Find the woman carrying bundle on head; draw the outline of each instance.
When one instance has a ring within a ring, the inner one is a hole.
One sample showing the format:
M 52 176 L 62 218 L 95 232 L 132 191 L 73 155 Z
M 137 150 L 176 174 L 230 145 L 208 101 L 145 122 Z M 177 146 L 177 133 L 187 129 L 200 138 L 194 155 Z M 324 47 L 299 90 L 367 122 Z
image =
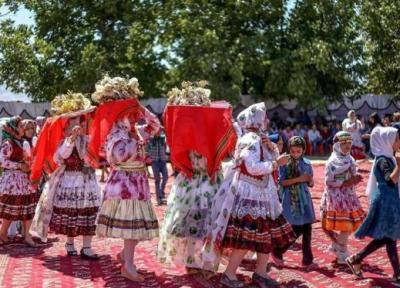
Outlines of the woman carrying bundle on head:
M 93 100 L 100 104 L 97 109 L 90 129 L 92 140 L 89 148 L 91 160 L 98 163 L 101 157 L 105 157 L 111 168 L 110 174 L 103 189 L 103 201 L 98 216 L 96 234 L 100 237 L 123 239 L 124 243 L 123 249 L 116 257 L 122 266 L 121 271 L 122 276 L 133 281 L 140 282 L 144 281 L 144 276 L 138 273 L 134 260 L 135 248 L 139 241 L 150 240 L 158 236 L 158 221 L 151 201 L 151 197 L 145 162 L 146 158 L 145 151 L 146 141 L 159 130 L 160 124 L 156 116 L 140 105 L 137 98 L 143 94 L 139 89 L 139 84 L 137 78 L 127 79 L 118 77 L 112 78 L 106 76 L 96 84 L 96 90 L 92 96 Z M 139 120 L 144 120 L 146 124 L 138 126 Z M 103 150 L 106 155 L 101 155 Z
M 88 131 L 88 120 L 94 109 L 90 104 L 89 100 L 79 93 L 69 93 L 55 97 L 52 103 L 52 111 L 55 115 L 43 129 L 38 140 L 31 179 L 40 181 L 42 169 L 46 169 L 47 163 L 52 163 L 54 169 L 50 173 L 49 179 L 42 193 L 31 230 L 37 236 L 46 242 L 48 231 L 67 236 L 65 247 L 68 256 L 78 256 L 74 241 L 77 236 L 82 236 L 83 246 L 79 253 L 82 259 L 97 260 L 98 256 L 93 252 L 91 246 L 96 227 L 95 222 L 100 202 L 100 189 L 96 179 L 95 171 L 86 160 L 87 148 L 89 142 Z

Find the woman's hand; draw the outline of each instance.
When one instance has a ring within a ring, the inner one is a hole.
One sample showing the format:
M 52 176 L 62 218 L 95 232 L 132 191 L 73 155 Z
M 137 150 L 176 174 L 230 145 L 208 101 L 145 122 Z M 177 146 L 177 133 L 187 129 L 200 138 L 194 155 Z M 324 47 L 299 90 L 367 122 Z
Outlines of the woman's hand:
M 70 139 L 73 143 L 81 133 L 81 129 L 82 130 L 80 126 L 78 125 L 77 125 L 73 127 L 71 134 L 71 135 Z
M 277 164 L 280 166 L 286 165 L 287 164 L 290 157 L 290 155 L 288 154 L 283 154 L 279 156 L 278 157 L 276 160 Z

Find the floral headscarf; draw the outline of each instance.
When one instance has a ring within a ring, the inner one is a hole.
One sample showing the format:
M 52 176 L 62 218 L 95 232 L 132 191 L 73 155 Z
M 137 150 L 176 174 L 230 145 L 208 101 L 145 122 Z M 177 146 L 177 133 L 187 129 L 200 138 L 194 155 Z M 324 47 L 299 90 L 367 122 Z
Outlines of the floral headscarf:
M 19 135 L 18 126 L 20 121 L 22 121 L 22 118 L 18 116 L 13 116 L 15 117 L 12 117 L 7 121 L 3 127 L 2 132 L 2 141 L 9 140 L 19 141 L 21 138 Z
M 259 132 L 266 129 L 267 121 L 267 117 L 265 104 L 266 103 L 262 102 L 260 103 L 254 104 L 250 106 L 244 110 L 238 115 L 237 120 L 237 121 L 239 125 L 242 129 L 250 131 Z
M 352 137 L 350 133 L 345 131 L 340 131 L 334 135 L 334 139 L 333 152 L 327 162 L 327 167 L 330 166 L 337 174 L 341 174 L 348 170 L 353 166 L 355 166 L 355 162 L 354 158 L 350 154 L 350 152 L 346 154 L 342 151 L 341 147 L 341 143 L 352 142 Z
M 118 141 L 123 140 L 127 140 L 131 139 L 130 135 L 129 134 L 131 130 L 131 125 L 128 117 L 126 116 L 121 119 L 117 120 L 114 124 L 108 136 L 107 135 L 106 146 L 106 157 L 109 162 L 111 161 L 112 157 L 112 151 L 114 146 Z

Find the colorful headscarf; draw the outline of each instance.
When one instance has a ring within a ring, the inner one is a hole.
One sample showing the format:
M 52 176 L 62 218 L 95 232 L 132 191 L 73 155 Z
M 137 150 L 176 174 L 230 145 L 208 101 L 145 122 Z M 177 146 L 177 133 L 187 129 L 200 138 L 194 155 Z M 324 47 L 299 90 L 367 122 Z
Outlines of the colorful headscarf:
M 292 215 L 296 216 L 300 216 L 302 213 L 302 208 L 304 205 L 305 201 L 302 201 L 301 192 L 301 187 L 302 183 L 298 183 L 293 185 L 289 186 L 290 198 L 291 211 Z M 301 176 L 300 169 L 300 162 L 302 158 L 296 159 L 290 156 L 287 166 L 287 179 L 292 179 Z M 294 146 L 298 146 L 302 147 L 304 156 L 306 145 L 304 138 L 297 136 L 292 136 L 288 141 L 289 149 Z
M 303 148 L 303 155 L 306 149 L 306 142 L 304 138 L 300 136 L 292 136 L 288 141 L 289 148 L 293 146 L 299 146 Z
M 12 140 L 18 143 L 21 138 L 20 134 L 19 136 L 18 126 L 20 121 L 22 121 L 22 118 L 18 116 L 14 116 L 7 120 L 2 130 L 2 141 L 8 140 Z
M 244 110 L 238 115 L 237 120 L 238 123 L 240 127 L 244 130 L 253 131 L 258 132 L 266 129 L 267 119 L 266 109 L 264 101 L 260 103 L 254 104 L 250 106 Z

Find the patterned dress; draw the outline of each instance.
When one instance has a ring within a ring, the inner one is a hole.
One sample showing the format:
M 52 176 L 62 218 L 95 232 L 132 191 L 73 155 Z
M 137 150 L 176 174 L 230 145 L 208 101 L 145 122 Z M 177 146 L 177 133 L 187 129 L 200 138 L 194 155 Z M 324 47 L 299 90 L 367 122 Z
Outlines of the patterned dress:
M 343 187 L 343 183 L 354 175 L 356 174 L 356 165 L 354 160 L 342 160 L 346 163 L 342 163 L 349 169 L 342 169 L 342 167 L 335 165 L 334 161 L 328 161 L 325 168 L 325 180 L 326 188 L 321 200 L 321 211 L 322 215 L 321 220 L 323 229 L 330 231 L 354 232 L 361 224 L 365 216 L 359 200 L 356 194 L 355 187 Z
M 307 183 L 300 183 L 288 187 L 282 188 L 281 193 L 283 212 L 285 219 L 292 225 L 298 225 L 311 224 L 315 222 L 315 214 L 311 195 Z M 304 174 L 313 175 L 311 163 L 303 157 L 298 160 L 297 167 L 298 171 L 290 172 L 290 164 L 280 167 L 279 178 L 281 182 L 285 180 L 297 177 Z M 290 174 L 298 174 L 295 176 L 290 177 Z
M 59 177 L 54 196 L 53 205 L 53 211 L 50 222 L 49 230 L 57 234 L 62 234 L 71 237 L 75 237 L 81 235 L 94 235 L 96 227 L 95 223 L 100 203 L 101 192 L 96 180 L 95 170 L 85 164 L 84 158 L 87 142 L 86 137 L 79 136 L 74 143 L 70 143 L 69 138 L 65 139 L 56 152 L 54 159 L 61 167 L 57 169 L 64 169 L 59 176 L 56 172 L 50 177 Z
M 285 219 L 282 214 L 282 209 L 279 199 L 276 186 L 272 176 L 273 168 L 272 162 L 264 158 L 265 154 L 263 150 L 260 137 L 254 133 L 250 132 L 241 137 L 237 145 L 236 159 L 241 158 L 239 169 L 236 175 L 236 179 L 232 184 L 230 193 L 235 195 L 226 230 L 221 247 L 228 248 L 248 250 L 267 254 L 271 252 L 274 247 L 284 247 L 294 241 L 295 236 L 290 224 Z M 223 210 L 221 213 L 224 218 L 228 216 L 228 211 Z
M 376 178 L 378 188 L 375 195 L 371 200 L 371 204 L 367 216 L 362 224 L 356 232 L 355 237 L 359 238 L 370 237 L 374 239 L 382 239 L 386 237 L 395 240 L 400 239 L 400 199 L 399 195 L 398 184 L 395 184 L 391 181 L 390 176 L 395 167 L 392 159 L 380 156 L 376 160 L 376 165 L 374 165 L 373 172 Z
M 37 194 L 31 186 L 29 179 L 29 174 L 20 170 L 19 168 L 20 164 L 24 162 L 25 157 L 22 145 L 14 140 L 9 139 L 3 142 L 0 149 L 0 162 L 3 172 L 0 177 L 0 218 L 10 220 L 30 220 L 34 217 L 35 209 L 38 199 Z
M 108 137 L 106 145 L 107 161 L 111 164 L 112 170 L 107 180 L 103 194 L 103 202 L 98 217 L 96 234 L 101 237 L 117 238 L 137 240 L 149 240 L 158 236 L 158 222 L 157 217 L 151 202 L 151 197 L 145 162 L 146 158 L 145 153 L 145 142 L 150 136 L 158 131 L 160 125 L 155 116 L 151 116 L 147 125 L 142 127 L 140 133 L 143 138 L 143 141 L 136 137 L 131 137 L 123 127 L 123 123 L 120 121 L 115 124 Z
M 217 174 L 215 182 L 211 180 L 207 173 L 207 164 L 205 158 L 191 151 L 189 155 L 194 172 L 192 180 L 181 173 L 176 177 L 170 194 L 168 198 L 168 207 L 166 211 L 158 247 L 158 257 L 162 263 L 168 263 L 183 264 L 188 267 L 195 268 L 201 268 L 200 250 L 203 246 L 207 231 L 207 224 L 209 220 L 212 207 L 213 199 L 221 182 L 221 175 Z

